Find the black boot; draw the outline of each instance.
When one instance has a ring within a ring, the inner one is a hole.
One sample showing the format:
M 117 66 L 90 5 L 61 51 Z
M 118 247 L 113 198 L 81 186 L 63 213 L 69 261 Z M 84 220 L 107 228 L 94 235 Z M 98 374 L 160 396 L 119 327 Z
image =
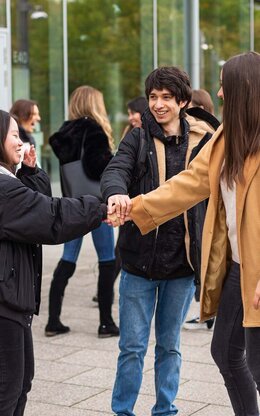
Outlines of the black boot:
M 122 262 L 118 245 L 118 243 L 117 242 L 115 249 L 115 261 L 114 278 L 114 283 L 121 270 L 122 266 Z M 98 302 L 98 287 L 97 289 L 97 293 L 92 297 L 92 301 L 94 302 Z M 114 297 L 114 293 L 113 291 L 113 295 Z M 114 301 L 114 298 L 113 299 Z
M 113 290 L 114 283 L 115 279 L 115 260 L 111 261 L 105 262 L 99 262 L 99 268 L 98 291 L 98 297 L 100 317 L 100 325 L 98 331 L 98 337 L 103 338 L 119 335 L 119 329 L 114 322 L 112 316 Z
M 60 318 L 61 311 L 64 294 L 65 289 L 68 283 L 68 279 L 72 276 L 76 268 L 76 264 L 71 262 L 66 261 L 61 259 L 58 264 L 54 272 L 49 294 L 49 317 L 48 322 L 45 328 L 45 336 L 52 336 L 69 332 L 70 328 L 67 326 L 65 326 L 61 323 Z

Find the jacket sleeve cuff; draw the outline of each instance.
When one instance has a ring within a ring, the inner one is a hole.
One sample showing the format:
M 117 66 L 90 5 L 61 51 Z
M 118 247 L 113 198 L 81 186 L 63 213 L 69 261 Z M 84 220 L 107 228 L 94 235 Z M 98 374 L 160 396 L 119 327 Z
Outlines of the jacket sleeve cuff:
M 132 219 L 140 230 L 141 234 L 143 235 L 148 233 L 154 229 L 158 227 L 157 226 L 150 215 L 145 209 L 143 203 L 142 195 L 140 195 L 132 199 L 132 208 L 130 214 L 131 219 Z
M 101 203 L 100 207 L 102 212 L 102 221 L 106 219 L 107 219 L 107 205 L 105 203 Z
M 22 163 L 21 166 L 21 174 L 29 175 L 33 175 L 37 173 L 38 171 L 38 169 L 37 164 L 35 167 L 31 167 L 26 165 Z
M 109 197 L 113 195 L 127 195 L 127 191 L 123 188 L 117 187 L 110 187 L 104 192 L 102 192 L 102 196 L 103 200 L 107 202 Z

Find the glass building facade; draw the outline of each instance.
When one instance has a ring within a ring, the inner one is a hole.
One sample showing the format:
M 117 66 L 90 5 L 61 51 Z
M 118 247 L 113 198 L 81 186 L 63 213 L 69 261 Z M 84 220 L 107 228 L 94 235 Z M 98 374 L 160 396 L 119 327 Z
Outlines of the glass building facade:
M 251 0 L 222 0 L 215 2 L 208 0 L 13 0 L 0 0 L 0 108 L 8 110 L 11 106 L 12 102 L 19 98 L 31 98 L 38 102 L 42 119 L 40 129 L 42 133 L 41 156 L 43 166 L 55 181 L 58 177 L 57 161 L 48 146 L 48 138 L 62 123 L 67 116 L 68 99 L 71 92 L 80 85 L 89 84 L 102 91 L 113 128 L 115 141 L 119 142 L 126 120 L 126 103 L 134 97 L 144 94 L 144 81 L 149 72 L 155 67 L 163 65 L 175 65 L 183 68 L 191 75 L 193 88 L 204 88 L 209 91 L 214 101 L 216 114 L 220 114 L 219 103 L 216 96 L 219 84 L 220 67 L 229 56 L 253 49 L 260 52 L 260 2 Z

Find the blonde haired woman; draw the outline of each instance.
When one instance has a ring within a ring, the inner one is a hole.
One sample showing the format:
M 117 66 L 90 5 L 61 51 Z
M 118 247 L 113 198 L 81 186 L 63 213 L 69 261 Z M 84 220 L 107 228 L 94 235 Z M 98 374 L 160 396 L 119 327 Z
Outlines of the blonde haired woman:
M 84 137 L 84 154 L 82 160 L 84 171 L 90 178 L 98 180 L 112 157 L 113 140 L 111 127 L 105 107 L 102 93 L 93 87 L 87 86 L 79 86 L 71 95 L 69 105 L 69 120 L 64 122 L 60 129 L 50 137 L 49 142 L 61 165 L 70 162 L 80 159 L 82 143 Z M 99 264 L 98 293 L 100 322 L 97 335 L 101 338 L 119 335 L 119 329 L 115 324 L 111 314 L 113 298 L 113 289 L 115 273 L 114 237 L 113 230 L 105 223 L 92 232 L 93 242 L 97 253 Z M 69 279 L 74 273 L 83 238 L 78 239 L 65 243 L 63 254 L 54 272 L 49 295 L 49 318 L 45 330 L 46 336 L 52 336 L 68 332 L 70 328 L 61 323 L 60 318 L 63 297 Z

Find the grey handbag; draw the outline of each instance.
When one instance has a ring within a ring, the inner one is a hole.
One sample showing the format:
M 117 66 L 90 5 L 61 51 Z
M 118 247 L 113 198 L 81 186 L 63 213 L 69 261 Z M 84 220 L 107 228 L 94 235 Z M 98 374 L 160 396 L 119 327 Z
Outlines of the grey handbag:
M 83 195 L 91 195 L 96 197 L 102 201 L 102 198 L 100 188 L 100 181 L 91 179 L 85 174 L 82 163 L 82 159 L 84 152 L 85 134 L 82 141 L 81 156 L 79 160 L 67 163 L 60 166 L 60 171 L 62 191 L 64 196 L 77 198 Z

